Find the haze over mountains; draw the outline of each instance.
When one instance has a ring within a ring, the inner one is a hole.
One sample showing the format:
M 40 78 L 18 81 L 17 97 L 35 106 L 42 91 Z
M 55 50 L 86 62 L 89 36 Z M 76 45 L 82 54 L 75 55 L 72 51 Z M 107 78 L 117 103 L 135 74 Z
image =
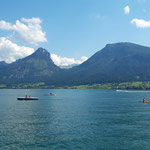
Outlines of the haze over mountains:
M 150 47 L 147 47 L 131 43 L 123 43 L 108 44 L 101 50 L 96 53 L 86 61 L 79 65 L 69 69 L 62 69 L 54 64 L 50 57 L 50 53 L 46 50 L 42 48 L 40 48 L 35 52 L 29 56 L 26 57 L 10 64 L 7 64 L 3 62 L 0 62 L 0 84 L 8 84 L 31 83 L 44 82 L 48 85 L 54 85 L 58 86 L 67 85 L 75 85 L 88 84 L 118 82 L 142 81 L 150 81 Z

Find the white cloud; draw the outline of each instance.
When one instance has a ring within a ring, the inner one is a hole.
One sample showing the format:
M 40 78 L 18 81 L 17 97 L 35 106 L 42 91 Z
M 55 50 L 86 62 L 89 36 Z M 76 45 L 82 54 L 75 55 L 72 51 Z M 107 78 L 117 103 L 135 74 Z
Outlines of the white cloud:
M 80 64 L 87 60 L 88 58 L 85 56 L 81 57 L 81 60 L 75 60 L 74 58 L 70 58 L 58 56 L 55 54 L 51 54 L 51 58 L 56 65 L 61 66 L 66 66 L 76 64 Z
M 22 58 L 31 54 L 34 52 L 34 49 L 32 48 L 22 46 L 16 45 L 18 44 L 13 43 L 9 40 L 4 37 L 1 37 L 0 40 L 0 61 L 7 61 L 5 62 L 10 63 L 16 60 L 17 59 Z
M 136 26 L 136 27 L 141 28 L 146 28 L 150 27 L 150 21 L 146 21 L 142 19 L 133 19 L 131 22 L 133 25 L 135 22 Z
M 47 40 L 45 36 L 46 36 L 46 33 L 42 31 L 41 22 L 42 24 L 42 22 L 40 18 L 30 18 L 32 19 L 21 18 L 21 21 L 17 20 L 15 24 L 12 24 L 3 20 L 0 21 L 0 29 L 5 30 L 10 30 L 15 31 L 15 38 L 19 39 L 17 40 L 21 39 L 24 43 L 29 44 L 37 45 L 40 42 L 46 42 Z
M 127 14 L 131 13 L 130 12 L 130 7 L 128 6 L 127 5 L 124 9 L 124 13 Z

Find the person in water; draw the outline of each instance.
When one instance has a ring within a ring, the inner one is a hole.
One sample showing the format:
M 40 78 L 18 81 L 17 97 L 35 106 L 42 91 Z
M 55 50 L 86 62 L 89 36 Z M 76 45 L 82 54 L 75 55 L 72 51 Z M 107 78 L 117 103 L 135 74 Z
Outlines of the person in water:
M 143 101 L 143 103 L 147 103 L 147 100 L 144 96 Z

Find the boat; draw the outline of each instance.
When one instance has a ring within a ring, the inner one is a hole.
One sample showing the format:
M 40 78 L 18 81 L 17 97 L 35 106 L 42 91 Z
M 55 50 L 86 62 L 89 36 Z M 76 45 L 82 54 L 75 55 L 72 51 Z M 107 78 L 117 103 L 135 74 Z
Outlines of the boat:
M 49 93 L 49 95 L 53 96 L 57 95 L 54 93 Z
M 49 94 L 44 94 L 44 96 L 56 96 L 56 94 L 54 93 L 47 93 Z
M 39 98 L 37 97 L 21 97 L 17 98 L 17 100 L 39 100 Z

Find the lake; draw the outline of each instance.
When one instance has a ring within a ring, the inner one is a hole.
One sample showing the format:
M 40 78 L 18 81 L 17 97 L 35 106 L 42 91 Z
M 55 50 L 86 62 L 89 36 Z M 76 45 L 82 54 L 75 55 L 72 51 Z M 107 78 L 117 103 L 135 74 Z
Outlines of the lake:
M 150 101 L 150 91 L 125 91 L 105 90 L 85 90 L 59 89 L 55 90 L 41 89 L 32 89 L 28 90 L 24 89 L 0 89 L 0 149 L 5 150 L 18 150 L 22 149 L 29 150 L 91 150 L 149 150 L 150 146 L 150 103 L 148 104 L 138 102 L 145 97 Z M 37 101 L 18 101 L 16 97 L 20 97 L 27 95 L 41 98 Z M 56 96 L 46 96 L 49 92 L 56 93 Z

